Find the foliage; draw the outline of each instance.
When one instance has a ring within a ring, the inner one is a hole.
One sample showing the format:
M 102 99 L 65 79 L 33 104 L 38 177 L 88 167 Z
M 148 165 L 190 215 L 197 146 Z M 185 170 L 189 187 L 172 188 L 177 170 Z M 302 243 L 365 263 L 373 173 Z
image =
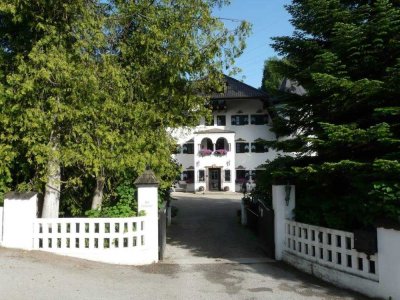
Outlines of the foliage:
M 227 150 L 223 149 L 218 149 L 214 151 L 214 154 L 218 156 L 223 156 L 227 154 Z
M 200 155 L 203 156 L 208 156 L 212 154 L 214 152 L 210 149 L 201 149 L 199 152 Z
M 85 213 L 88 217 L 110 217 L 108 218 L 117 217 L 130 217 L 135 216 L 142 215 L 142 213 L 138 212 L 137 200 L 135 196 L 136 190 L 132 183 L 128 182 L 124 182 L 116 188 L 116 203 L 109 203 L 102 207 L 102 209 L 98 209 L 90 210 Z
M 279 64 L 276 63 L 280 61 L 278 57 L 273 57 L 268 59 L 267 59 L 264 64 L 263 74 L 262 81 L 261 90 L 265 91 L 266 92 L 271 96 L 275 96 L 279 94 L 278 90 L 281 83 L 284 77 L 279 69 Z
M 399 104 L 400 36 L 400 10 L 397 1 L 388 0 L 366 1 L 322 0 L 294 0 L 287 8 L 292 16 L 292 23 L 296 29 L 293 35 L 274 38 L 273 47 L 285 58 L 277 63 L 282 76 L 296 80 L 308 92 L 302 96 L 288 93 L 279 97 L 282 104 L 276 108 L 274 130 L 279 137 L 287 136 L 270 145 L 288 155 L 268 167 L 269 177 L 268 185 L 275 181 L 288 182 L 298 185 L 296 219 L 332 227 L 349 229 L 372 224 L 382 218 L 397 220 L 399 213 L 399 195 L 395 192 L 400 176 L 400 139 Z
M 244 40 L 249 32 L 249 24 L 243 22 L 231 31 L 225 28 L 222 21 L 212 15 L 213 8 L 230 3 L 226 0 L 96 1 L 82 0 L 56 1 L 3 0 L 0 4 L 0 193 L 12 189 L 45 191 L 51 177 L 49 165 L 61 169 L 61 177 L 53 180 L 60 187 L 62 214 L 67 215 L 79 215 L 87 209 L 94 195 L 101 194 L 105 203 L 115 201 L 115 190 L 129 173 L 136 176 L 150 166 L 159 178 L 161 189 L 168 189 L 180 169 L 170 156 L 175 143 L 169 133 L 169 128 L 196 125 L 200 117 L 209 113 L 204 95 L 221 87 L 222 71 L 230 69 L 235 59 L 244 49 Z M 133 204 L 125 198 L 113 213 L 130 214 L 124 208 Z M 99 181 L 106 183 L 96 189 Z

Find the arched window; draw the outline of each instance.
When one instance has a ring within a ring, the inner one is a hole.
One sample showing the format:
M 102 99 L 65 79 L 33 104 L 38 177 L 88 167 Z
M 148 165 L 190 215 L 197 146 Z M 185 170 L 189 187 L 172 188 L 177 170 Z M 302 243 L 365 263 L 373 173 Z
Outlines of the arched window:
M 219 138 L 216 143 L 216 149 L 214 153 L 217 155 L 226 155 L 229 151 L 230 149 L 229 144 L 225 138 Z
M 213 144 L 211 139 L 207 138 L 203 138 L 200 145 L 199 155 L 202 156 L 208 156 L 212 154 L 214 149 Z
M 216 150 L 224 150 L 229 151 L 229 144 L 225 138 L 219 138 L 216 143 Z
M 200 145 L 200 149 L 203 150 L 207 149 L 209 150 L 213 150 L 213 144 L 211 139 L 209 138 L 203 138 Z

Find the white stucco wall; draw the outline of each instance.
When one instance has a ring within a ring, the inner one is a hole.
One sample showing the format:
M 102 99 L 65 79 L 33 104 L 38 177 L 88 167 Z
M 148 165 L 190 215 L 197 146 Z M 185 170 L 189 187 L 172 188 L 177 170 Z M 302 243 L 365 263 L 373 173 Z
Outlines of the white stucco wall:
M 6 247 L 23 249 L 28 250 L 32 250 L 32 244 L 33 234 L 32 225 L 37 216 L 37 203 L 38 199 L 36 193 L 28 193 L 24 194 L 14 193 L 9 193 L 5 195 L 4 205 L 3 232 L 3 237 L 2 246 Z
M 390 229 L 378 228 L 378 248 L 379 266 L 380 282 L 381 296 L 388 298 L 390 297 L 394 300 L 395 299 L 400 299 L 400 231 Z
M 276 151 L 269 149 L 269 151 L 264 153 L 236 153 L 236 140 L 241 139 L 248 143 L 254 143 L 256 139 L 271 140 L 275 140 L 276 136 L 271 130 L 271 124 L 261 125 L 231 125 L 231 115 L 248 115 L 250 124 L 250 115 L 268 115 L 268 112 L 263 107 L 262 101 L 255 99 L 240 99 L 236 100 L 226 100 L 227 107 L 227 111 L 215 111 L 213 114 L 215 126 L 205 126 L 204 118 L 196 128 L 190 129 L 184 129 L 180 128 L 171 131 L 172 135 L 176 140 L 178 145 L 182 145 L 193 138 L 194 142 L 194 154 L 175 154 L 174 157 L 182 167 L 183 171 L 192 166 L 194 167 L 195 178 L 194 189 L 197 190 L 201 186 L 207 187 L 208 176 L 204 182 L 198 182 L 198 169 L 207 170 L 207 168 L 213 166 L 221 168 L 222 172 L 222 180 L 224 179 L 224 170 L 227 169 L 231 170 L 231 182 L 226 182 L 222 181 L 222 187 L 228 186 L 230 191 L 235 191 L 236 168 L 241 166 L 248 170 L 254 170 L 267 161 L 275 159 L 277 155 Z M 230 144 L 231 150 L 226 156 L 218 157 L 214 156 L 204 157 L 198 155 L 199 145 L 204 137 L 212 139 L 214 144 L 217 138 L 225 136 Z M 235 132 L 231 134 L 225 133 L 199 134 L 199 132 L 211 129 L 217 129 Z M 217 126 L 216 117 L 223 114 L 226 118 L 226 126 Z
M 209 177 L 207 168 L 211 167 L 214 168 L 221 168 L 221 188 L 223 191 L 224 187 L 228 187 L 230 191 L 234 191 L 235 185 L 235 154 L 234 150 L 235 142 L 235 133 L 199 133 L 194 136 L 195 152 L 194 156 L 195 160 L 195 190 L 198 190 L 201 185 L 206 189 L 208 183 Z M 225 138 L 230 147 L 230 151 L 228 151 L 226 155 L 218 156 L 213 154 L 208 156 L 201 156 L 199 153 L 200 148 L 199 146 L 204 138 L 210 138 L 214 146 L 219 138 Z M 199 178 L 197 170 L 205 170 L 205 182 L 199 182 Z M 231 179 L 228 183 L 225 179 L 224 173 L 226 169 L 231 171 Z

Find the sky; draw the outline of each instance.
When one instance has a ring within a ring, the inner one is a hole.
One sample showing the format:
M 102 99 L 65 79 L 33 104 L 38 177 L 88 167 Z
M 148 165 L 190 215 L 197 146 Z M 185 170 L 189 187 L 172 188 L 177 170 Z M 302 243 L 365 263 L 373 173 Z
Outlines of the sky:
M 289 21 L 290 17 L 283 5 L 291 3 L 291 0 L 231 0 L 231 5 L 215 11 L 215 16 L 226 18 L 246 20 L 252 24 L 252 33 L 247 40 L 247 47 L 241 57 L 237 60 L 236 64 L 242 71 L 234 77 L 256 88 L 261 86 L 263 66 L 266 59 L 277 55 L 271 47 L 271 37 L 287 35 L 292 35 L 293 28 Z M 229 29 L 232 25 L 232 22 L 228 21 L 224 21 Z

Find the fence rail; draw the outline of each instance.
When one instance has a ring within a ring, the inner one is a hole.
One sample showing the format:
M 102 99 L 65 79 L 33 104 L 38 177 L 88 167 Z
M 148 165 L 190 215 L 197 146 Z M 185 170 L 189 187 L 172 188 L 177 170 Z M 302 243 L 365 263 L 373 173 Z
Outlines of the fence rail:
M 135 217 L 133 218 L 97 218 L 93 219 L 89 218 L 82 218 L 38 219 L 34 221 L 33 248 L 39 250 L 46 250 L 44 251 L 76 249 L 91 251 L 95 249 L 121 249 L 138 248 L 146 245 L 146 217 Z
M 286 231 L 285 250 L 290 253 L 316 263 L 355 275 L 361 277 L 377 281 L 379 280 L 378 267 L 378 260 L 375 255 L 369 256 L 354 249 L 354 237 L 353 233 L 305 224 L 288 220 L 286 222 Z

